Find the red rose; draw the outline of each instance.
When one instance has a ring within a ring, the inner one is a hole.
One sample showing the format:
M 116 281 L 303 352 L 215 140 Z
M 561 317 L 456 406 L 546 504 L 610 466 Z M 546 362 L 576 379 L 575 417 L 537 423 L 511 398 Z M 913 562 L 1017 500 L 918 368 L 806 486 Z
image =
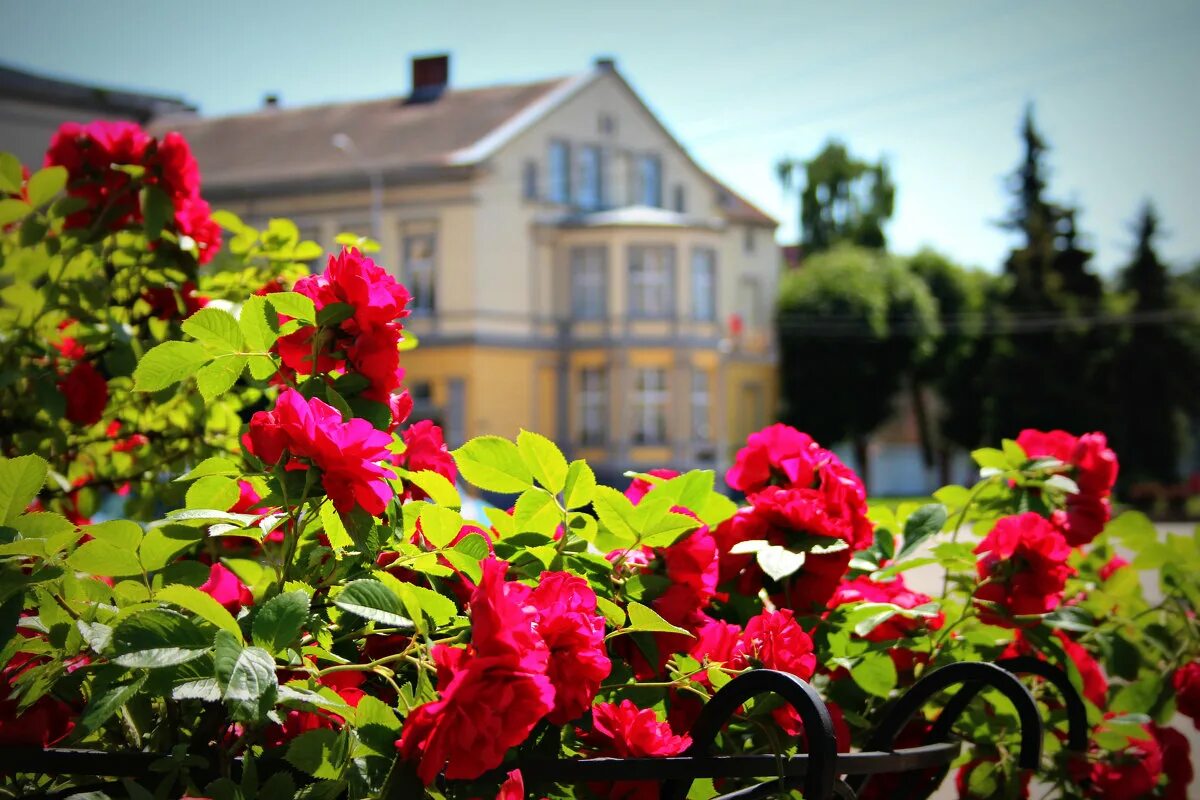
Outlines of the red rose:
M 244 606 L 253 605 L 253 596 L 250 591 L 233 572 L 220 563 L 212 563 L 208 579 L 197 588 L 210 595 L 235 616 Z
M 625 496 L 635 505 L 656 485 L 642 478 L 638 477 L 632 480 L 629 487 L 624 492 Z M 667 480 L 677 477 L 682 473 L 675 470 L 656 468 L 643 473 L 650 476 Z
M 824 452 L 809 435 L 782 424 L 775 424 L 750 435 L 747 440 L 747 445 L 737 453 L 734 463 L 726 473 L 726 482 L 731 488 L 746 493 L 760 491 L 770 485 L 807 486 L 812 483 L 815 465 Z
M 45 658 L 18 651 L 0 671 L 0 746 L 34 746 L 49 747 L 65 738 L 73 729 L 75 712 L 71 706 L 49 694 L 44 695 L 22 711 L 18 711 L 19 703 L 13 696 L 16 681 L 27 671 L 45 662 Z M 73 666 L 68 666 L 68 672 L 74 671 Z
M 844 604 L 865 602 L 878 603 L 890 603 L 905 609 L 913 609 L 932 602 L 932 598 L 925 594 L 908 589 L 902 575 L 888 581 L 877 582 L 864 575 L 849 581 L 843 581 L 829 602 L 829 608 L 835 608 Z M 933 618 L 912 618 L 896 615 L 874 628 L 865 638 L 870 641 L 881 642 L 896 640 L 915 635 L 923 631 L 940 629 L 944 623 L 944 613 L 940 611 Z
M 1099 577 L 1104 581 L 1109 580 L 1116 571 L 1123 567 L 1128 566 L 1130 562 L 1118 555 L 1114 554 L 1098 571 Z
M 177 289 L 165 286 L 148 288 L 142 291 L 142 297 L 151 307 L 151 315 L 164 320 L 185 319 L 208 305 L 208 298 L 196 293 L 196 287 L 193 281 L 186 281 Z
M 1191 718 L 1196 728 L 1200 731 L 1200 661 L 1194 661 L 1177 669 L 1172 678 L 1172 684 L 1176 694 L 1176 706 L 1179 713 Z
M 554 705 L 554 688 L 544 674 L 527 671 L 520 661 L 509 656 L 451 655 L 445 645 L 435 645 L 432 652 L 439 669 L 439 700 L 419 706 L 407 718 L 400 738 L 396 743 L 402 758 L 418 761 L 418 776 L 428 786 L 442 770 L 448 779 L 474 779 L 501 763 L 507 750 L 524 742 L 535 725 Z
M 503 782 L 498 788 L 495 800 L 525 800 L 523 777 L 519 769 L 509 772 Z M 476 800 L 483 800 L 477 797 Z
M 1057 430 L 1048 432 L 1026 429 L 1019 434 L 1016 441 L 1030 458 L 1051 457 L 1068 464 L 1080 492 L 1067 496 L 1065 513 L 1053 516 L 1071 547 L 1090 543 L 1111 517 L 1111 502 L 1109 498 L 1118 473 L 1118 463 L 1116 455 L 1107 445 L 1104 433 L 1090 433 L 1077 437 L 1065 431 Z
M 394 494 L 386 479 L 394 474 L 378 463 L 388 459 L 392 436 L 376 429 L 364 419 L 355 418 L 343 423 L 341 413 L 316 397 L 307 401 L 292 388 L 279 394 L 274 411 L 257 411 L 251 418 L 248 435 L 242 440 L 247 451 L 269 464 L 276 464 L 285 453 L 291 457 L 288 468 L 307 468 L 304 459 L 321 470 L 323 487 L 339 513 L 348 514 L 356 505 L 375 516 L 381 515 Z
M 378 402 L 385 402 L 400 385 L 405 371 L 400 367 L 399 344 L 401 337 L 399 325 L 390 324 L 361 329 L 359 333 L 344 344 L 348 364 L 352 371 L 362 375 L 370 381 L 370 386 L 363 391 L 363 396 Z
M 100 421 L 108 401 L 108 386 L 107 381 L 88 360 L 77 363 L 57 386 L 66 399 L 66 417 L 69 421 L 82 425 L 92 425 Z
M 456 465 L 444 441 L 442 429 L 430 420 L 420 420 L 404 429 L 401 434 L 406 446 L 405 452 L 392 457 L 392 462 L 411 472 L 430 470 L 440 474 L 453 484 L 457 478 L 457 470 Z M 406 499 L 426 499 L 427 495 L 417 486 L 406 483 Z
M 1194 777 L 1194 772 L 1191 760 L 1191 744 L 1183 734 L 1173 728 L 1161 727 L 1152 723 L 1150 727 L 1162 753 L 1163 771 L 1167 778 L 1167 784 L 1162 796 L 1167 800 L 1187 800 L 1189 787 Z
M 596 611 L 596 596 L 584 579 L 564 572 L 543 572 L 529 599 L 537 611 L 537 632 L 549 650 L 547 674 L 555 690 L 555 704 L 547 719 L 551 724 L 562 725 L 581 716 L 590 706 L 602 681 L 611 673 L 611 663 L 605 648 L 605 618 Z
M 264 728 L 262 736 L 265 745 L 269 747 L 283 746 L 300 734 L 317 729 L 335 729 L 335 721 L 344 722 L 342 717 L 332 712 L 327 714 L 291 709 L 285 715 L 282 724 L 272 724 Z M 351 707 L 356 708 L 366 693 L 360 688 L 365 679 L 365 673 L 354 671 L 327 674 L 316 679 L 317 683 L 332 690 Z
M 1149 796 L 1157 785 L 1163 769 L 1163 753 L 1149 726 L 1142 726 L 1145 738 L 1131 738 L 1121 751 L 1104 753 L 1101 757 L 1081 767 L 1074 766 L 1077 778 L 1086 777 L 1092 782 L 1089 797 L 1098 800 L 1127 800 Z
M 407 290 L 386 271 L 355 248 L 344 248 L 337 256 L 330 255 L 325 274 L 338 301 L 348 303 L 355 307 L 354 320 L 363 328 L 383 324 L 408 316 L 410 312 L 405 308 L 411 298 Z
M 981 618 L 992 624 L 1014 626 L 1010 616 L 1046 614 L 1054 610 L 1061 602 L 1066 580 L 1075 572 L 1066 562 L 1072 551 L 1063 536 L 1048 520 L 1033 512 L 1001 518 L 973 551 L 981 556 L 977 564 L 977 575 L 984 582 L 976 592 L 975 599 L 997 604 L 1007 614 L 999 614 L 981 605 Z
M 586 731 L 577 729 L 585 754 L 590 757 L 637 758 L 678 755 L 691 745 L 690 736 L 675 736 L 668 723 L 660 721 L 653 710 L 639 708 L 627 699 L 618 704 L 599 703 L 592 709 L 592 728 Z M 611 783 L 589 783 L 589 788 L 599 796 L 617 798 L 624 800 L 657 800 L 660 788 L 651 781 L 618 781 Z
M 1079 672 L 1083 682 L 1083 696 L 1092 703 L 1102 709 L 1106 707 L 1106 700 L 1108 689 L 1108 682 L 1101 666 L 1086 648 L 1070 639 L 1062 629 L 1054 631 L 1067 655 L 1074 664 Z
M 787 672 L 805 680 L 811 678 L 817 666 L 811 638 L 795 621 L 790 610 L 784 609 L 772 612 L 765 610 L 748 622 L 733 653 L 732 666 L 737 669 L 755 666 Z

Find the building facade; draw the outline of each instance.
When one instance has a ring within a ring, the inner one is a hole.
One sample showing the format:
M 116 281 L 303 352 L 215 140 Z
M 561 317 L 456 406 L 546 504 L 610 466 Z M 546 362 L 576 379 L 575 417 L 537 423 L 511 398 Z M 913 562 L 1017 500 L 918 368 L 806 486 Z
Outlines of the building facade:
M 206 198 L 257 225 L 277 216 L 294 219 L 303 235 L 329 247 L 343 230 L 370 235 L 382 245 L 375 259 L 396 274 L 414 296 L 407 325 L 421 345 L 405 355 L 406 382 L 419 407 L 439 419 L 452 446 L 484 432 L 513 437 L 521 427 L 543 433 L 608 473 L 659 466 L 722 467 L 748 432 L 772 419 L 777 389 L 771 323 L 780 259 L 773 235 L 776 222 L 714 179 L 689 156 L 606 59 L 583 74 L 525 85 L 459 90 L 448 87 L 448 59 L 415 59 L 412 91 L 407 97 L 293 109 L 273 104 L 254 113 L 220 118 L 173 116 L 155 122 L 156 131 L 179 130 L 189 139 L 203 172 Z

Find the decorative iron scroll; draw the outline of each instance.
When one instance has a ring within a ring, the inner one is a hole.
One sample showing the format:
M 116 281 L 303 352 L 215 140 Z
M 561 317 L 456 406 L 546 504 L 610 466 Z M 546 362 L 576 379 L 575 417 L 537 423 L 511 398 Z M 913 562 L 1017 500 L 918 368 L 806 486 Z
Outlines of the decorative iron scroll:
M 524 759 L 518 764 L 528 785 L 540 782 L 575 783 L 617 781 L 660 781 L 663 800 L 683 800 L 695 779 L 766 779 L 762 783 L 730 791 L 716 800 L 762 800 L 782 790 L 802 789 L 806 800 L 854 800 L 876 775 L 911 774 L 897 799 L 927 797 L 937 788 L 962 746 L 952 738 L 952 726 L 984 688 L 995 688 L 1014 705 L 1020 724 L 1019 767 L 1036 770 L 1041 758 L 1043 727 L 1034 698 L 1016 674 L 1036 675 L 1050 682 L 1061 696 L 1068 720 L 1067 748 L 1081 752 L 1087 748 L 1086 707 L 1064 672 L 1046 662 L 1028 656 L 991 663 L 965 662 L 950 664 L 929 673 L 891 703 L 861 752 L 838 754 L 830 711 L 810 684 L 789 674 L 771 670 L 752 670 L 734 678 L 714 694 L 702 710 L 691 731 L 692 746 L 680 756 L 653 758 Z M 774 693 L 794 708 L 803 722 L 808 752 L 786 757 L 767 754 L 726 756 L 712 754 L 714 742 L 722 728 L 748 699 Z M 23 748 L 0 748 L 0 770 L 42 774 L 143 778 L 153 775 L 151 765 L 163 756 L 155 753 Z M 896 749 L 893 741 L 917 712 L 938 694 L 956 688 L 920 746 Z M 290 768 L 281 759 L 258 760 L 259 775 Z M 64 797 L 86 789 L 76 786 L 62 793 L 40 795 L 43 800 Z M 86 788 L 103 789 L 111 784 Z

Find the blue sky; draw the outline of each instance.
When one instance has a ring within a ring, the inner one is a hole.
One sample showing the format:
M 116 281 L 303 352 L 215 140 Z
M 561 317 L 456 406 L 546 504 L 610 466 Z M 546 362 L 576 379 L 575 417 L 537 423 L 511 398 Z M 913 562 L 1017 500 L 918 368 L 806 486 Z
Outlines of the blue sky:
M 889 158 L 899 190 L 897 212 L 889 231 L 893 249 L 904 253 L 927 243 L 966 263 L 997 270 L 1012 239 L 993 224 L 1009 206 L 1003 180 L 1021 156 L 1016 130 L 1023 107 L 1031 100 L 1051 146 L 1052 196 L 1081 206 L 1080 226 L 1102 272 L 1124 262 L 1130 245 L 1129 224 L 1142 200 L 1152 197 L 1165 220 L 1162 254 L 1181 267 L 1200 261 L 1200 226 L 1193 223 L 1200 180 L 1199 126 L 1200 3 L 1178 0 L 1138 3 L 1083 0 L 1044 2 L 779 2 L 602 3 L 368 2 L 88 2 L 0 0 L 0 61 L 91 82 L 181 94 L 210 114 L 252 109 L 271 91 L 291 105 L 404 93 L 411 54 L 445 50 L 453 55 L 452 83 L 464 87 L 580 72 L 599 54 L 615 56 L 620 70 L 702 164 L 782 220 L 781 239 L 794 237 L 795 204 L 785 201 L 773 175 L 779 156 L 812 156 L 829 136 L 840 136 L 860 155 Z

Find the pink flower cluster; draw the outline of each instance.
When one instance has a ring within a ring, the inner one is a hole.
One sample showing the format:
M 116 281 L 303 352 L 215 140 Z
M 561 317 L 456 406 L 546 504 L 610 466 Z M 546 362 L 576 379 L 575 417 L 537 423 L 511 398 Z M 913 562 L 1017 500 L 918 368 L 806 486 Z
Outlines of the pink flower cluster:
M 1076 547 L 1089 543 L 1098 535 L 1111 517 L 1111 493 L 1118 474 L 1118 462 L 1116 454 L 1108 447 L 1105 435 L 1098 432 L 1090 433 L 1077 437 L 1060 429 L 1046 432 L 1030 429 L 1022 430 L 1016 441 L 1030 458 L 1052 457 L 1070 466 L 1069 476 L 1074 479 L 1080 492 L 1068 496 L 1065 510 L 1060 508 L 1053 513 L 1052 520 L 1070 546 Z
M 399 363 L 399 343 L 402 337 L 402 327 L 398 321 L 409 314 L 405 307 L 410 299 L 408 291 L 388 273 L 354 248 L 343 248 L 339 254 L 330 256 L 325 273 L 305 277 L 296 283 L 294 290 L 310 298 L 318 312 L 332 304 L 346 304 L 352 308 L 351 313 L 333 328 L 304 327 L 279 339 L 276 346 L 285 367 L 295 374 L 308 375 L 318 372 L 340 371 L 357 373 L 370 381 L 363 393 L 366 398 L 391 405 L 395 424 L 403 421 L 412 406 L 408 395 L 394 396 L 405 375 Z
M 379 463 L 388 459 L 392 436 L 374 428 L 367 420 L 356 418 L 343 422 L 341 413 L 316 397 L 308 401 L 296 390 L 288 389 L 279 394 L 274 410 L 256 412 L 251 419 L 243 444 L 247 451 L 270 466 L 283 462 L 286 470 L 317 468 L 321 471 L 321 483 L 339 513 L 349 513 L 356 505 L 375 516 L 381 515 L 393 494 L 386 479 L 395 475 Z
M 543 573 L 536 588 L 506 579 L 507 563 L 492 558 L 482 562 L 483 575 L 469 602 L 472 624 L 471 645 L 465 649 L 436 644 L 431 651 L 438 669 L 438 700 L 419 707 L 409 715 L 397 746 L 403 758 L 418 762 L 418 775 L 428 785 L 442 770 L 448 779 L 472 779 L 499 765 L 508 749 L 523 742 L 541 718 L 560 725 L 583 715 L 612 667 L 604 647 L 604 619 L 596 610 L 596 596 L 584 580 L 568 573 Z
M 197 245 L 199 263 L 208 263 L 220 247 L 220 228 L 212 219 L 208 203 L 201 198 L 199 168 L 185 139 L 179 133 L 169 132 L 160 140 L 148 135 L 137 123 L 99 120 L 85 125 L 71 122 L 63 123 L 53 137 L 44 160 L 44 166 L 64 166 L 68 172 L 68 195 L 86 200 L 86 206 L 68 216 L 67 228 L 89 228 L 100 222 L 112 231 L 143 221 L 138 192 L 141 185 L 156 186 L 169 197 L 173 208 L 172 226 L 178 235 L 190 237 Z M 145 170 L 137 179 L 117 166 L 135 166 Z
M 831 451 L 821 447 L 810 436 L 785 425 L 777 424 L 751 435 L 725 476 L 729 486 L 746 494 L 749 505 L 721 525 L 715 533 L 722 554 L 721 581 L 735 579 L 738 592 L 754 595 L 766 579 L 750 556 L 728 554 L 735 543 L 750 540 L 765 540 L 774 545 L 788 547 L 802 537 L 815 536 L 846 543 L 847 548 L 827 553 L 808 552 L 804 566 L 781 586 L 771 585 L 773 601 L 801 612 L 823 611 L 847 571 L 852 552 L 868 547 L 873 541 L 873 527 L 867 516 L 866 491 L 861 479 Z

